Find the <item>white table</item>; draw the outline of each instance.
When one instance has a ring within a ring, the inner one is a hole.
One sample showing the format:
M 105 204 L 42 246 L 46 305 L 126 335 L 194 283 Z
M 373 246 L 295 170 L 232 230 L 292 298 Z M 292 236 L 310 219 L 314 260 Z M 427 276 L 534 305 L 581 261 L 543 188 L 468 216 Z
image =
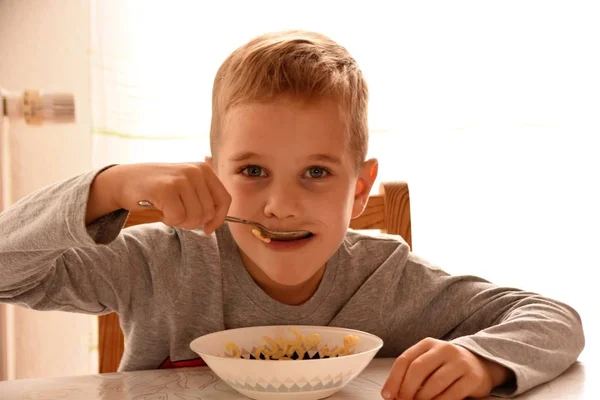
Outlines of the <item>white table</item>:
M 242 400 L 247 398 L 239 394 L 217 378 L 207 367 L 194 367 L 177 369 L 140 371 L 93 375 L 44 379 L 26 379 L 0 382 L 0 399 L 5 400 L 162 400 Z M 561 376 L 518 397 L 519 400 L 544 399 L 576 400 L 585 399 L 600 399 L 600 389 L 597 383 L 600 379 L 600 375 L 594 376 L 580 363 L 576 363 Z M 341 391 L 328 399 L 335 400 L 375 400 L 381 398 L 379 394 L 394 359 L 375 359 L 360 375 Z

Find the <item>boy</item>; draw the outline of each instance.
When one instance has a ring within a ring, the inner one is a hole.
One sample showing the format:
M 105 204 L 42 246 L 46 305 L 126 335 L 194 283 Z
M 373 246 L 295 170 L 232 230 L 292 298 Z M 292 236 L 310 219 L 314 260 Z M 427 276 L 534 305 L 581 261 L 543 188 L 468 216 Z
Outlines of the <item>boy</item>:
M 54 309 L 95 314 L 119 312 L 127 346 L 119 370 L 149 369 L 196 357 L 188 345 L 195 337 L 215 331 L 253 325 L 293 324 L 341 326 L 370 332 L 383 338 L 385 344 L 377 356 L 398 357 L 383 388 L 382 398 L 456 399 L 487 396 L 491 391 L 513 396 L 557 376 L 576 360 L 585 344 L 579 315 L 565 304 L 528 292 L 498 287 L 474 276 L 450 276 L 411 253 L 403 239 L 386 235 L 376 238 L 347 231 L 350 219 L 361 215 L 377 173 L 377 160 L 367 160 L 367 86 L 356 63 L 342 46 L 317 33 L 291 31 L 262 35 L 233 52 L 219 70 L 214 81 L 210 157 L 204 163 L 118 165 L 78 176 L 29 195 L 0 215 L 0 299 L 40 310 Z M 307 230 L 310 236 L 291 242 L 261 242 L 246 225 L 223 224 L 226 214 L 256 221 L 276 231 Z M 150 201 L 163 214 L 162 223 L 121 229 L 129 211 L 138 211 L 142 200 Z

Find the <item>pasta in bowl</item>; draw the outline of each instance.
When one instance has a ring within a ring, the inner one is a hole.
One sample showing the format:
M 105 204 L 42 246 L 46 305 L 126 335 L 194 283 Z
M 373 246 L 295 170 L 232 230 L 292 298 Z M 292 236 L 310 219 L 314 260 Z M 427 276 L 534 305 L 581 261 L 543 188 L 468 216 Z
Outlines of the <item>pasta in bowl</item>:
M 328 397 L 343 388 L 365 368 L 383 345 L 383 341 L 377 336 L 361 331 L 334 327 L 277 325 L 273 326 L 251 327 L 227 330 L 202 336 L 191 342 L 190 346 L 192 350 L 199 354 L 216 375 L 240 393 L 254 399 L 279 399 L 310 400 Z

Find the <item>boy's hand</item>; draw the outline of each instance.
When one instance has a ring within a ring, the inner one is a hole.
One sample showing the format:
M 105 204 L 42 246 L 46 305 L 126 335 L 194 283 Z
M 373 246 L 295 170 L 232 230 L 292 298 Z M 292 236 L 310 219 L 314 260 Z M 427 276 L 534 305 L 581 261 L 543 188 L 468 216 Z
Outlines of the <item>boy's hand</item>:
M 161 221 L 167 225 L 193 229 L 203 226 L 206 233 L 211 233 L 223 223 L 231 202 L 231 197 L 210 166 L 204 163 L 187 163 L 183 164 L 128 164 L 114 166 L 104 171 L 97 176 L 91 187 L 86 218 L 86 224 L 115 210 L 122 209 L 139 212 L 145 208 L 138 205 L 139 200 L 149 200 L 162 214 Z
M 479 357 L 464 348 L 451 343 L 431 338 L 427 338 L 408 349 L 400 356 L 396 360 L 381 393 L 384 399 L 421 400 L 431 399 L 440 400 L 455 400 L 467 397 L 486 397 L 494 387 L 502 384 L 508 379 L 510 372 L 507 368 Z

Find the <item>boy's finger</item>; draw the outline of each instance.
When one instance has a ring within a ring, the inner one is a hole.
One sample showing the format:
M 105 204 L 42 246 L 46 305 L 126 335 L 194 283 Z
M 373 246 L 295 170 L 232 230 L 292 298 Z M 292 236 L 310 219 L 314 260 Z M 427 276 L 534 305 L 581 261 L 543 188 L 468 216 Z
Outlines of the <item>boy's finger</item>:
M 439 400 L 446 400 L 463 399 L 469 397 L 471 394 L 471 386 L 469 380 L 464 376 L 451 385 L 447 390 L 434 399 Z
M 443 358 L 435 348 L 428 350 L 424 353 L 412 361 L 404 375 L 404 379 L 400 386 L 398 393 L 398 397 L 402 399 L 413 399 L 415 395 L 421 387 L 423 387 L 428 377 L 444 364 L 447 360 Z
M 204 179 L 200 178 L 194 185 L 198 203 L 199 202 L 203 212 L 202 219 L 198 225 L 198 226 L 203 225 L 215 218 L 215 206 L 213 198 L 210 190 Z
M 185 219 L 179 226 L 185 229 L 194 229 L 199 227 L 202 223 L 204 216 L 204 212 L 200 204 L 199 204 L 197 196 L 193 188 L 189 185 L 184 185 L 179 188 L 179 196 L 184 206 L 185 214 Z
M 404 378 L 404 375 L 411 361 L 400 355 L 395 361 L 391 369 L 388 377 L 382 389 L 381 394 L 382 398 L 388 400 L 395 399 L 398 392 L 401 384 Z
M 389 375 L 381 391 L 381 396 L 385 399 L 395 399 L 399 391 L 407 371 L 411 363 L 418 357 L 429 350 L 433 344 L 427 340 L 422 340 L 407 350 L 395 360 Z
M 462 376 L 462 372 L 459 372 L 452 363 L 446 363 L 440 367 L 429 377 L 418 391 L 418 396 L 417 398 L 432 399 L 444 392 L 456 381 Z
M 210 174 L 207 178 L 207 186 L 212 196 L 215 208 L 214 218 L 205 225 L 205 232 L 209 233 L 215 230 L 219 226 L 224 223 L 226 217 L 232 200 L 230 195 L 222 183 L 216 175 Z M 206 230 L 210 230 L 210 232 Z
M 162 222 L 169 226 L 178 226 L 183 223 L 184 223 L 186 214 L 185 210 L 184 205 L 178 193 L 172 192 L 165 200 L 160 210 L 163 215 Z

